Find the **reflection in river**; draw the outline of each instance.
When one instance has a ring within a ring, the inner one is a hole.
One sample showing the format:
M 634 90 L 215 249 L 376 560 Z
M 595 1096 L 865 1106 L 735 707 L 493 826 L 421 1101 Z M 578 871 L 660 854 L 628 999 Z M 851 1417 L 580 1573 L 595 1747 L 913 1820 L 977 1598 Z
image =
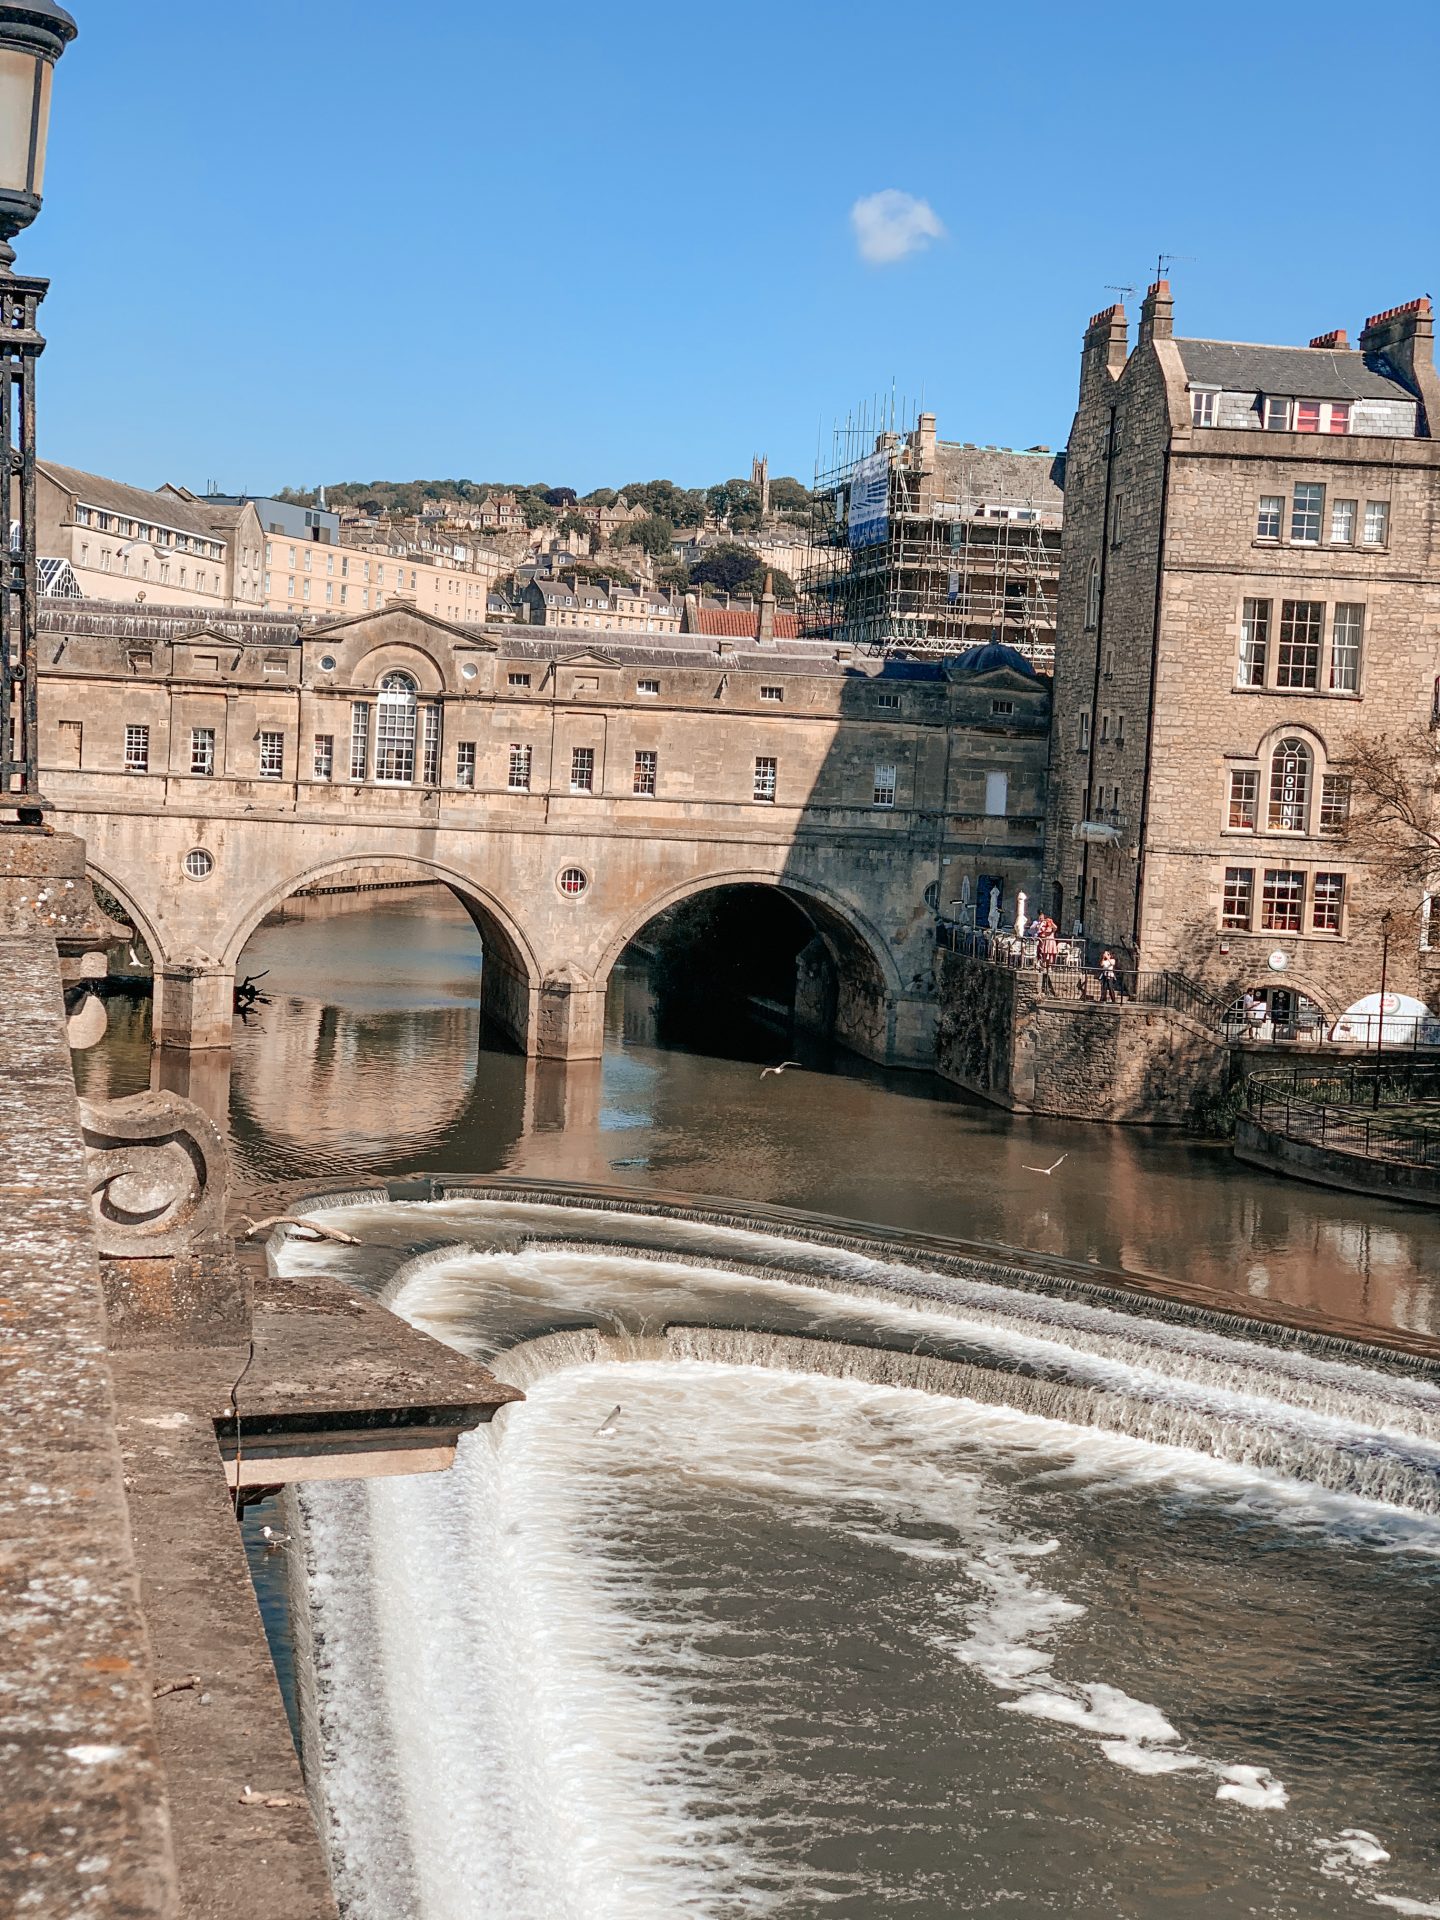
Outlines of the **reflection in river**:
M 429 892 L 373 896 L 258 933 L 243 958 L 271 998 L 238 1033 L 229 1071 L 228 1108 L 239 1198 L 280 1183 L 348 1184 L 375 1175 L 506 1170 L 520 1176 L 605 1181 L 759 1199 L 855 1218 L 1000 1242 L 1150 1273 L 1179 1272 L 1208 1286 L 1423 1331 L 1440 1331 L 1440 1238 L 1422 1211 L 1302 1185 L 1238 1166 L 1225 1146 L 1169 1133 L 1015 1117 L 966 1097 L 931 1075 L 884 1071 L 757 1027 L 744 1059 L 657 1048 L 644 966 L 621 967 L 612 981 L 605 1060 L 571 1067 L 528 1063 L 481 1032 L 478 936 L 448 893 Z M 117 999 L 110 1038 L 78 1063 L 82 1090 L 119 1094 L 149 1084 L 148 1008 Z M 226 1060 L 157 1060 L 156 1078 L 218 1110 L 225 1099 Z M 767 1054 L 804 1059 L 807 1070 L 761 1079 L 755 1062 Z M 1027 1169 L 1067 1156 L 1051 1178 Z

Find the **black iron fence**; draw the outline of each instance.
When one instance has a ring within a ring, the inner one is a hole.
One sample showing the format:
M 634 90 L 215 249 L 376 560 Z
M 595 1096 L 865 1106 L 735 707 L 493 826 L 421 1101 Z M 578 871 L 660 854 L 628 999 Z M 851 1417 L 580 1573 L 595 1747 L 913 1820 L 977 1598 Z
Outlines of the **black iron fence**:
M 1117 958 L 1113 972 L 1107 976 L 1083 940 L 1058 940 L 1056 958 L 1047 967 L 1040 962 L 1035 937 L 941 923 L 937 929 L 937 945 L 1012 971 L 1037 972 L 1041 991 L 1054 997 L 1118 1004 L 1133 1004 L 1174 1010 L 1216 1027 L 1223 1018 L 1219 1004 L 1205 989 L 1174 970 L 1133 969 Z
M 1305 1144 L 1413 1166 L 1440 1169 L 1440 1063 L 1337 1063 L 1332 1067 L 1252 1075 L 1246 1084 L 1246 1104 L 1253 1122 L 1268 1131 Z

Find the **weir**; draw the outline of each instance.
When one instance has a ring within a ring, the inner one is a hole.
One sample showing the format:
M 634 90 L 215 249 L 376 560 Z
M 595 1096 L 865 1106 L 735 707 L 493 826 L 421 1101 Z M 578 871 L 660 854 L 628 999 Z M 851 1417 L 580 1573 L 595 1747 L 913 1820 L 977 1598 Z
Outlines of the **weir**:
M 1388 1634 L 1411 1605 L 1399 1567 L 1440 1549 L 1440 1369 L 1436 1356 L 1264 1325 L 1257 1340 L 1186 1302 L 1167 1320 L 1117 1282 L 950 1248 L 921 1253 L 879 1230 L 714 1206 L 497 1182 L 398 1206 L 379 1188 L 332 1212 L 365 1246 L 277 1246 L 282 1276 L 344 1270 L 403 1317 L 483 1363 L 524 1396 L 460 1446 L 450 1475 L 297 1490 L 290 1506 L 306 1767 L 345 1914 L 368 1920 L 397 1911 L 442 1920 L 500 1906 L 524 1920 L 593 1914 L 595 1884 L 622 1888 L 626 1915 L 802 1909 L 818 1892 L 865 1912 L 885 1903 L 887 1882 L 853 1783 L 857 1766 L 926 1858 L 934 1913 L 954 1911 L 953 1867 L 1038 1900 L 1048 1883 L 1014 1841 L 991 1843 L 968 1801 L 938 1812 L 936 1781 L 966 1776 L 954 1742 L 987 1755 L 976 1790 L 987 1807 L 999 1777 L 1032 1821 L 1128 1819 L 1095 1766 L 1171 1794 L 1175 1822 L 1217 1889 L 1241 1860 L 1288 1916 L 1310 1912 L 1342 1815 L 1288 1810 L 1308 1739 L 1329 1740 L 1351 1706 L 1323 1706 L 1278 1742 L 1222 1709 L 1185 1706 L 1215 1666 L 1238 1665 L 1296 1601 L 1283 1582 L 1320 1552 L 1345 1556 L 1336 1596 L 1367 1579 L 1360 1544 L 1401 1584 L 1363 1609 Z M 929 1712 L 939 1773 L 895 1779 L 889 1739 Z M 1174 1589 L 1186 1635 L 1161 1673 L 1140 1671 Z M 1221 1831 L 1188 1825 L 1196 1796 L 1275 1823 Z M 785 1733 L 820 1713 L 833 1743 L 817 1761 Z M 1094 1757 L 1063 1787 L 1053 1781 L 1057 1738 Z M 1370 1883 L 1415 1899 L 1415 1859 Z M 857 1634 L 867 1655 L 830 1675 L 828 1650 Z M 1326 1698 L 1311 1655 L 1297 1643 L 1306 1697 Z M 869 1664 L 878 1674 L 854 1725 L 844 1718 Z M 1350 1630 L 1337 1617 L 1320 1628 L 1327 1663 Z M 865 1872 L 828 1878 L 836 1845 Z M 1373 1857 L 1401 1861 L 1403 1843 L 1387 1829 Z

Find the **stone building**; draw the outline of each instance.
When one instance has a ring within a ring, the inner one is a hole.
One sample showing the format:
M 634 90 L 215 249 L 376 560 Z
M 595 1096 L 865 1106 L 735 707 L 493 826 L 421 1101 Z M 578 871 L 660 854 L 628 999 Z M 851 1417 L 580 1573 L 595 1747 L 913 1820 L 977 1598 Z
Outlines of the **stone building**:
M 1133 351 L 1121 306 L 1096 314 L 1084 335 L 1079 398 L 1068 451 L 1047 847 L 1047 902 L 1067 932 L 1074 924 L 1144 967 L 1190 974 L 1228 1005 L 1248 991 L 1282 1032 L 1347 1036 L 1344 1014 L 1380 986 L 1381 914 L 1395 910 L 1389 988 L 1424 996 L 1419 899 L 1393 897 L 1346 834 L 1353 743 L 1431 723 L 1440 651 L 1440 407 L 1429 300 L 1421 299 L 1369 319 L 1353 349 L 1342 330 L 1319 335 L 1305 348 L 1177 338 L 1168 283 L 1148 289 Z
M 520 621 L 534 625 L 651 634 L 678 633 L 681 627 L 682 603 L 679 597 L 655 588 L 606 577 L 583 579 L 573 574 L 547 575 L 533 574 L 520 584 L 517 595 Z
M 206 608 L 263 605 L 262 525 L 252 503 L 199 497 L 172 485 L 151 491 L 45 460 L 37 463 L 37 535 L 40 554 L 69 563 L 81 594 L 112 600 Z

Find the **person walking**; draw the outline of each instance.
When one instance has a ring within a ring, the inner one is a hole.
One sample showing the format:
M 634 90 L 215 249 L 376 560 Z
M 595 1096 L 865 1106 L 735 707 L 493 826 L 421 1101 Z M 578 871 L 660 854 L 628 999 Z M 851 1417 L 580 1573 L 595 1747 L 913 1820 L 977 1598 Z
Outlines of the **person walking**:
M 1117 966 L 1116 958 L 1111 950 L 1107 948 L 1102 951 L 1099 964 L 1100 986 L 1100 998 L 1102 1003 L 1119 1003 L 1120 996 L 1118 989 Z

